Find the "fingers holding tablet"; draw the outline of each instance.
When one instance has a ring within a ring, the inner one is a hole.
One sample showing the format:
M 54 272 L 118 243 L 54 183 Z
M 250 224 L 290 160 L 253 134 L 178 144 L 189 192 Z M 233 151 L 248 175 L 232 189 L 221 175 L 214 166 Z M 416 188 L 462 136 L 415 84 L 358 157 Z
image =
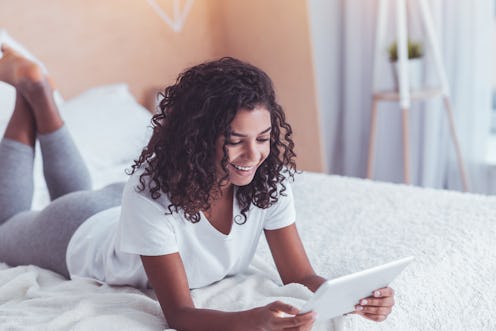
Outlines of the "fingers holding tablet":
M 367 319 L 379 322 L 384 321 L 391 312 L 394 305 L 394 291 L 391 287 L 386 287 L 373 291 L 372 295 L 360 300 L 359 303 L 355 307 L 355 313 L 360 315 Z
M 373 297 L 390 297 L 394 296 L 394 291 L 393 289 L 389 287 L 385 287 L 374 291 L 373 293 Z

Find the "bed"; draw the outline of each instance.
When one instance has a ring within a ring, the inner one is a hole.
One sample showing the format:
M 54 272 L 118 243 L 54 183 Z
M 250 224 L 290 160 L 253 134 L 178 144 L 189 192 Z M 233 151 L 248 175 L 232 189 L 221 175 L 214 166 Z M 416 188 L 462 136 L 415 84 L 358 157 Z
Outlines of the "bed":
M 298 175 L 293 185 L 297 214 L 297 225 L 311 261 L 317 271 L 324 276 L 333 278 L 407 256 L 414 255 L 416 260 L 390 285 L 396 290 L 396 306 L 386 322 L 376 323 L 351 315 L 315 325 L 314 330 L 495 330 L 496 275 L 496 197 L 436 190 L 307 172 Z M 10 267 L 0 261 L 0 330 L 169 330 L 153 291 L 104 285 L 85 279 L 66 280 L 53 272 L 33 266 Z M 90 169 L 95 189 L 116 181 L 127 180 L 125 172 L 149 136 L 150 113 L 136 101 L 125 84 L 112 84 L 93 88 L 73 98 L 64 101 L 60 94 L 57 98 L 62 115 Z M 234 311 L 266 304 L 277 299 L 300 306 L 311 296 L 310 290 L 295 284 L 282 286 L 278 277 L 266 243 L 262 237 L 254 262 L 245 273 L 225 279 L 210 286 L 192 291 L 196 306 Z M 49 201 L 41 172 L 40 155 L 35 160 L 35 195 L 32 208 L 41 208 Z M 13 89 L 0 84 L 0 131 L 4 129 L 13 105 Z

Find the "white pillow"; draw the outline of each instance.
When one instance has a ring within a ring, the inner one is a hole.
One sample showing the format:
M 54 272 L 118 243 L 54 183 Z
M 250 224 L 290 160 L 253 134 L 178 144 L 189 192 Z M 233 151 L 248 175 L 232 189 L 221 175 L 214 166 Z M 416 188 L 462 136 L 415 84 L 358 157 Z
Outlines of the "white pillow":
M 66 102 L 61 106 L 61 114 L 72 134 L 83 155 L 92 167 L 98 168 L 120 164 L 129 164 L 133 159 L 138 157 L 139 153 L 148 141 L 151 129 L 146 127 L 150 126 L 151 113 L 138 103 L 128 89 L 127 84 L 116 84 L 93 88 Z
M 134 159 L 138 158 L 142 149 L 147 143 L 151 134 L 150 120 L 152 114 L 138 103 L 128 89 L 127 84 L 116 84 L 92 88 L 75 97 L 64 102 L 60 107 L 61 114 L 91 173 L 94 189 L 118 181 L 125 181 L 127 177 L 125 170 L 131 166 Z M 38 209 L 44 206 L 49 200 L 46 186 L 42 173 L 42 166 L 39 146 L 37 146 L 35 161 L 35 195 L 32 208 Z
M 4 82 L 0 81 L 0 130 L 3 132 L 7 123 L 11 116 L 14 108 L 16 95 L 16 92 L 14 87 Z

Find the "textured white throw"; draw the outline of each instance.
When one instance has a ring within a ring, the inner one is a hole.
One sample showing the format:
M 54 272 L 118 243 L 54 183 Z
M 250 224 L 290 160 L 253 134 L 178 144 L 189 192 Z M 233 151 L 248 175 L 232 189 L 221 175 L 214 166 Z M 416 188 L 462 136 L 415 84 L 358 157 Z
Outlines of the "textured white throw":
M 33 266 L 24 266 L 10 269 L 4 264 L 0 264 L 0 330 L 120 330 L 174 330 L 168 329 L 153 290 L 140 291 L 129 287 L 112 287 L 85 279 L 67 281 L 55 273 Z M 192 291 L 192 297 L 197 307 L 230 311 L 238 311 L 268 304 L 276 300 L 280 300 L 300 307 L 312 294 L 307 288 L 298 284 L 280 286 L 266 263 L 255 257 L 254 263 L 246 273 L 225 279 L 210 286 Z M 314 329 L 323 331 L 340 330 L 340 318 L 335 321 L 315 325 Z
M 496 285 L 493 278 L 496 273 L 496 198 L 470 194 L 427 189 L 333 176 L 307 173 L 297 177 L 293 186 L 296 203 L 298 227 L 311 261 L 318 273 L 329 278 L 337 277 L 413 254 L 417 258 L 391 285 L 396 291 L 396 304 L 393 312 L 385 322 L 375 323 L 356 316 L 345 317 L 335 329 L 354 330 L 496 330 Z M 0 330 L 165 330 L 166 326 L 159 306 L 152 291 L 141 291 L 127 287 L 111 287 L 87 280 L 66 281 L 54 273 L 31 266 L 12 268 L 0 263 Z M 299 306 L 310 296 L 310 292 L 302 286 L 294 284 L 280 287 L 265 240 L 262 240 L 256 259 L 247 273 L 223 280 L 207 288 L 191 291 L 195 302 L 200 307 L 237 310 L 265 304 L 277 299 Z M 315 326 L 315 330 L 331 330 L 332 324 Z

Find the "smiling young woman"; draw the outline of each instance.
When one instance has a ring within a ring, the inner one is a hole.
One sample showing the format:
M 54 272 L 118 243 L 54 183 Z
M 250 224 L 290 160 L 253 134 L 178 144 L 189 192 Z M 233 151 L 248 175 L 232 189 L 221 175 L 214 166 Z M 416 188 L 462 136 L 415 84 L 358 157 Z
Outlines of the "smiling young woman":
M 132 167 L 128 182 L 109 186 L 92 192 L 84 164 L 51 98 L 51 88 L 45 76 L 33 82 L 32 75 L 9 76 L 8 72 L 19 72 L 14 66 L 28 63 L 18 56 L 14 64 L 0 60 L 0 79 L 14 83 L 19 98 L 5 137 L 0 143 L 0 167 L 6 172 L 0 179 L 0 221 L 0 260 L 12 265 L 33 264 L 56 271 L 67 277 L 80 276 L 111 284 L 153 288 L 170 327 L 182 330 L 310 330 L 315 319 L 313 312 L 302 314 L 292 306 L 279 302 L 243 311 L 231 312 L 195 308 L 189 289 L 207 286 L 224 278 L 244 271 L 250 264 L 262 233 L 266 238 L 283 283 L 299 282 L 314 291 L 326 280 L 315 273 L 307 257 L 295 225 L 296 215 L 290 182 L 296 170 L 292 131 L 276 98 L 270 78 L 259 68 L 232 58 L 224 58 L 194 66 L 181 73 L 175 83 L 164 90 L 159 112 L 152 117 L 153 135 Z M 41 142 L 46 180 L 53 200 L 43 211 L 29 211 L 32 188 L 34 144 L 36 138 Z M 392 289 L 385 288 L 358 307 L 356 313 L 376 321 L 385 320 L 394 303 Z M 292 316 L 283 318 L 282 312 Z

